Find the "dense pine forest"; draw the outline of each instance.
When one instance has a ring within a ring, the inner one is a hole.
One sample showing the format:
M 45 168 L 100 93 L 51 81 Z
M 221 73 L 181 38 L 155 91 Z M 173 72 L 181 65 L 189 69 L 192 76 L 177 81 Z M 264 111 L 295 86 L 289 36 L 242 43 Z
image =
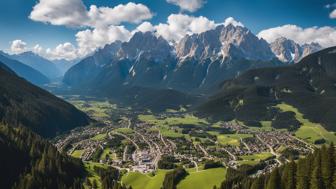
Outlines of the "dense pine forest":
M 24 127 L 18 127 L 14 128 L 6 125 L 0 125 L 0 151 L 2 152 L 0 156 L 0 170 L 2 170 L 0 174 L 0 189 L 43 189 L 82 189 L 84 185 L 88 186 L 91 188 L 97 188 L 96 183 L 91 183 L 86 177 L 90 175 L 84 168 L 83 163 L 79 160 L 58 152 L 56 148 L 47 141 Z M 118 181 L 120 178 L 120 172 L 112 167 L 105 169 L 94 167 L 94 171 L 101 177 L 102 189 L 125 189 Z
M 0 174 L 0 188 L 7 189 L 7 188 L 20 189 L 31 189 L 44 188 L 53 189 L 72 188 L 74 189 L 81 188 L 81 181 L 85 174 L 81 160 L 76 160 L 58 152 L 56 148 L 47 141 L 25 128 L 21 127 L 15 128 L 3 125 L 0 125 L 0 150 L 2 155 L 0 157 L 0 170 L 2 170 Z
M 242 168 L 237 170 L 229 169 L 225 181 L 221 184 L 221 189 L 230 189 L 234 188 L 239 189 L 336 189 L 336 159 L 335 148 L 332 143 L 329 147 L 323 146 L 319 149 L 316 149 L 313 154 L 311 154 L 305 158 L 300 159 L 296 161 L 292 161 L 279 168 L 277 168 L 269 174 L 254 178 L 247 176 L 249 172 Z

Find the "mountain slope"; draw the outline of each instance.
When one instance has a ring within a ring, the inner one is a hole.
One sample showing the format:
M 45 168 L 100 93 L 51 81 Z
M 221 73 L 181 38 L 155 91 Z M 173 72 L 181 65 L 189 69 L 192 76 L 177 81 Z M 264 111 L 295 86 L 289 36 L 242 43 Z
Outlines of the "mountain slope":
M 0 62 L 1 62 L 7 66 L 12 70 L 19 76 L 22 77 L 28 81 L 32 83 L 37 85 L 41 85 L 49 83 L 49 79 L 41 73 L 38 71 L 16 60 L 11 59 L 7 57 L 8 55 L 0 51 Z
M 188 107 L 195 104 L 201 100 L 201 98 L 174 90 L 170 89 L 158 89 L 138 87 L 127 87 L 117 95 L 115 93 L 109 94 L 117 99 L 121 102 L 135 108 L 144 109 L 148 109 L 154 112 L 160 112 L 168 110 L 166 109 L 171 109 L 178 110 L 182 107 Z
M 89 118 L 83 113 L 75 108 L 75 107 L 64 101 L 41 89 L 18 77 L 14 74 L 1 67 L 0 70 L 0 121 L 14 126 L 18 126 L 22 125 L 30 128 L 37 133 L 46 137 L 53 136 L 57 133 L 72 129 L 74 127 L 87 125 L 89 122 Z
M 70 68 L 64 75 L 64 77 L 63 82 L 73 87 L 80 88 L 82 87 L 80 86 L 85 86 L 87 87 L 91 82 L 91 81 L 95 79 L 103 69 L 104 66 L 113 62 L 114 62 L 116 53 L 120 49 L 121 45 L 121 41 L 117 41 L 109 45 L 106 45 L 104 48 L 100 49 L 95 53 L 91 56 L 85 58 L 75 65 Z
M 11 55 L 10 58 L 17 60 L 31 67 L 40 72 L 46 76 L 50 79 L 54 79 L 60 77 L 61 77 L 62 74 L 61 73 L 55 64 L 44 58 L 43 58 L 36 54 L 32 52 L 23 52 L 25 53 Z
M 22 188 L 30 189 L 43 188 L 55 189 L 66 188 L 79 189 L 81 185 L 81 181 L 85 174 L 84 167 L 80 160 L 76 160 L 58 152 L 56 148 L 47 141 L 25 128 L 21 127 L 15 128 L 3 125 L 0 125 L 0 148 L 1 152 L 0 161 L 0 170 L 2 170 L 0 173 L 0 188 L 4 189 L 9 188 L 17 189 Z
M 219 93 L 211 98 L 205 103 L 196 109 L 202 116 L 210 116 L 217 119 L 225 119 L 229 120 L 236 119 L 252 124 L 258 125 L 259 121 L 273 121 L 280 117 L 280 110 L 274 106 L 282 103 L 289 104 L 295 107 L 301 112 L 312 122 L 320 123 L 326 128 L 335 132 L 336 128 L 334 125 L 336 119 L 334 115 L 336 114 L 336 90 L 335 86 L 336 80 L 336 47 L 326 49 L 308 56 L 303 59 L 297 64 L 285 67 L 275 68 L 264 68 L 249 71 L 235 79 L 224 82 Z M 293 118 L 293 114 L 288 116 L 283 119 Z M 283 127 L 289 127 L 289 125 L 283 125 Z

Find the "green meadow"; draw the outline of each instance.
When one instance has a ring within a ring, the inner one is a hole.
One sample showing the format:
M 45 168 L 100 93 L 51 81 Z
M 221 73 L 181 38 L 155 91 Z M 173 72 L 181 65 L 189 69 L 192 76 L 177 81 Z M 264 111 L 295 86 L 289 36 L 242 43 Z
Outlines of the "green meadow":
M 288 104 L 282 103 L 283 104 L 278 104 L 276 107 L 280 109 L 281 111 L 286 112 L 290 111 L 295 113 L 296 119 L 303 125 L 295 132 L 295 136 L 302 139 L 306 140 L 308 142 L 313 144 L 316 140 L 320 139 L 324 139 L 328 142 L 336 142 L 336 137 L 333 133 L 329 132 L 318 123 L 314 123 L 305 118 L 303 114 L 296 108 Z
M 215 185 L 219 186 L 224 179 L 226 174 L 226 168 L 216 168 L 212 169 L 202 170 L 197 172 L 193 169 L 187 170 L 189 175 L 184 179 L 177 185 L 177 189 L 212 189 Z M 122 177 L 122 183 L 128 186 L 132 186 L 133 189 L 160 189 L 162 185 L 165 175 L 169 170 L 158 170 L 154 176 L 150 174 L 144 174 L 137 172 L 131 172 L 127 174 Z

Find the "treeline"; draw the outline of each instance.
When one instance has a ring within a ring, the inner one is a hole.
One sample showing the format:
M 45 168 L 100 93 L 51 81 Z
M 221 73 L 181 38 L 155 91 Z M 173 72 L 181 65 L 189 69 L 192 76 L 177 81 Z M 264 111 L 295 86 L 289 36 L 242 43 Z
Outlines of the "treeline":
M 7 189 L 35 189 L 39 188 L 56 189 L 78 189 L 82 188 L 82 182 L 85 175 L 84 167 L 81 161 L 72 158 L 58 152 L 56 148 L 47 141 L 25 128 L 21 127 L 14 128 L 0 124 L 0 188 Z
M 336 159 L 335 148 L 332 143 L 329 147 L 323 146 L 319 149 L 315 149 L 314 153 L 309 155 L 305 158 L 290 162 L 279 168 L 274 169 L 270 174 L 264 175 L 257 178 L 252 177 L 243 170 L 239 169 L 237 170 L 229 169 L 226 176 L 226 180 L 221 185 L 220 189 L 233 189 L 231 188 L 240 189 L 336 189 Z
M 130 187 L 128 188 L 120 184 L 119 180 L 121 179 L 121 175 L 119 170 L 112 167 L 108 167 L 107 169 L 95 166 L 94 169 L 94 170 L 99 176 L 101 181 L 102 187 L 102 189 L 132 189 L 132 187 Z M 99 188 L 96 186 L 93 185 L 95 184 L 90 184 L 90 181 L 88 185 L 89 186 L 91 186 L 91 188 Z
M 176 189 L 176 187 L 180 181 L 184 179 L 188 174 L 186 170 L 180 167 L 178 167 L 172 171 L 168 172 L 165 176 L 163 183 L 162 189 Z

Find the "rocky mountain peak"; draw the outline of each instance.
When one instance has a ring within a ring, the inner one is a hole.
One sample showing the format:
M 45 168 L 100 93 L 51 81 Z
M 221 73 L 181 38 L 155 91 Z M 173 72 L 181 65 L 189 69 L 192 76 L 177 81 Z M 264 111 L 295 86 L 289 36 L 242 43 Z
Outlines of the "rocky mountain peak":
M 295 62 L 299 61 L 302 55 L 302 49 L 299 44 L 296 43 L 292 40 L 282 37 L 280 37 L 270 44 L 271 48 L 273 52 L 277 57 L 280 61 L 285 62 Z
M 323 49 L 321 45 L 317 43 L 313 43 L 315 42 L 308 44 L 306 44 L 302 45 L 303 51 L 302 55 L 303 57 L 316 52 Z
M 310 54 L 322 49 L 322 48 L 319 44 L 315 43 L 300 45 L 294 41 L 283 37 L 280 37 L 270 44 L 270 46 L 273 52 L 277 57 L 280 61 L 285 62 L 289 62 L 287 63 L 293 62 L 295 63 L 299 61 L 304 57 Z
M 268 43 L 262 39 L 260 39 L 251 32 L 247 28 L 240 26 L 235 26 L 230 24 L 226 26 L 222 25 L 217 26 L 214 30 L 212 30 L 199 34 L 195 34 L 188 36 L 184 37 L 176 46 L 176 53 L 180 60 L 183 60 L 187 58 L 192 58 L 198 60 L 225 58 L 233 58 L 255 60 L 271 60 L 274 56 L 269 47 Z
M 170 56 L 171 56 L 172 52 L 173 49 L 165 39 L 160 36 L 160 37 L 156 36 L 154 33 L 150 32 L 138 32 L 133 35 L 129 42 L 126 42 L 121 45 L 121 48 L 118 53 L 118 57 L 121 58 L 131 59 L 136 59 L 140 56 L 146 54 L 148 58 L 155 59 L 160 59 L 158 60 L 164 59 Z

